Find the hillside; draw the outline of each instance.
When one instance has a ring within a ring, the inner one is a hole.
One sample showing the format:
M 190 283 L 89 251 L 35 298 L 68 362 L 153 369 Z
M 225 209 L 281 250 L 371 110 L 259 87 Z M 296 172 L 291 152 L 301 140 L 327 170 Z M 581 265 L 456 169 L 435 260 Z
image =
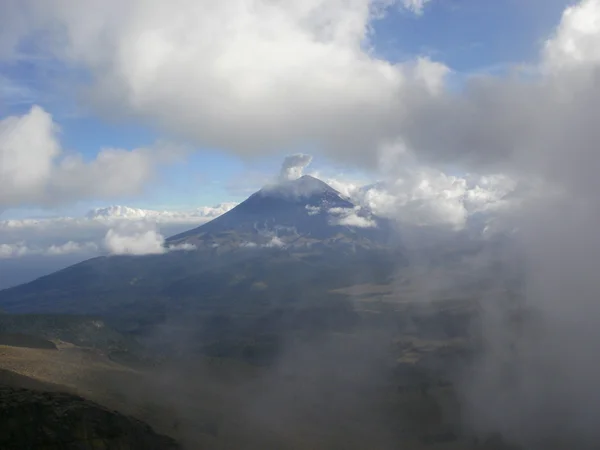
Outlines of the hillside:
M 54 392 L 44 392 L 0 386 L 0 448 L 8 450 L 37 449 L 42 450 L 62 449 L 67 450 L 174 450 L 181 448 L 174 440 L 157 434 L 148 426 L 137 420 L 106 409 L 82 398 L 70 394 Z

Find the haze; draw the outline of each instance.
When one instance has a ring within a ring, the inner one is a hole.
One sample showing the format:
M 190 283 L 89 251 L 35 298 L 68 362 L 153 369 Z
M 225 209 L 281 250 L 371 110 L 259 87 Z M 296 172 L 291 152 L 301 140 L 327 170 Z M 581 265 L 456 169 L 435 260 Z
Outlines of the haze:
M 13 317 L 21 314 L 74 316 L 102 321 L 136 359 L 161 364 L 154 377 L 126 360 L 110 359 L 146 379 L 160 408 L 172 408 L 184 424 L 174 431 L 138 405 L 142 400 L 119 375 L 107 383 L 117 394 L 96 390 L 102 380 L 83 385 L 13 361 L 47 361 L 34 353 L 8 358 L 13 345 L 0 346 L 0 369 L 67 387 L 73 392 L 140 418 L 190 448 L 239 448 L 240 442 L 306 448 L 350 448 L 337 438 L 347 430 L 357 448 L 446 445 L 452 449 L 501 444 L 521 448 L 597 448 L 600 399 L 594 394 L 600 366 L 594 359 L 600 339 L 600 280 L 596 273 L 600 259 L 598 182 L 600 129 L 600 0 L 447 1 L 443 0 L 232 0 L 227 2 L 138 0 L 0 0 L 0 290 L 0 336 L 21 333 L 56 343 L 60 362 L 75 348 L 95 348 L 76 325 L 78 336 Z M 217 435 L 195 429 L 203 413 L 222 428 Z M 433 388 L 417 400 L 403 396 L 424 383 Z M 198 413 L 198 403 L 227 405 Z M 200 373 L 207 379 L 205 388 L 192 381 Z M 213 363 L 225 373 L 222 385 Z M 320 404 L 330 394 L 330 409 Z

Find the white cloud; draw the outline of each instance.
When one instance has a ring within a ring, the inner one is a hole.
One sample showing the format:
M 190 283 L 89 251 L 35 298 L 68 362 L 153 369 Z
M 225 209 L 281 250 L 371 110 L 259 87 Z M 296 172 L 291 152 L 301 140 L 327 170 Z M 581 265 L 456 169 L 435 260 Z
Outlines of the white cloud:
M 456 229 L 465 228 L 470 217 L 478 213 L 487 212 L 491 215 L 517 204 L 522 196 L 509 197 L 514 193 L 517 186 L 516 182 L 509 177 L 499 174 L 483 176 L 467 175 L 461 176 L 449 175 L 439 170 L 413 164 L 408 167 L 399 168 L 395 166 L 388 166 L 385 181 L 369 184 L 339 177 L 333 178 L 323 178 L 327 183 L 359 205 L 367 208 L 377 215 L 397 220 L 404 224 L 423 226 L 449 226 Z M 317 211 L 308 211 L 313 214 Z
M 282 164 L 280 172 L 280 180 L 294 180 L 300 178 L 303 174 L 304 169 L 309 165 L 312 160 L 312 156 L 307 154 L 302 154 L 298 154 L 290 155 L 285 158 Z
M 172 245 L 168 247 L 168 251 L 192 251 L 197 249 L 197 248 L 194 244 L 186 243 L 176 245 Z
M 152 178 L 156 165 L 170 158 L 168 149 L 137 149 L 130 151 L 118 149 L 102 149 L 92 161 L 85 163 L 80 155 L 67 155 L 62 151 L 57 135 L 59 130 L 49 114 L 38 106 L 33 106 L 29 112 L 21 116 L 11 116 L 0 120 L 0 209 L 13 206 L 30 205 L 52 205 L 68 201 L 100 197 L 107 198 L 139 193 L 146 183 Z
M 173 251 L 194 251 L 196 248 L 193 244 L 185 243 L 177 245 L 165 246 L 165 236 L 159 232 L 156 224 L 146 221 L 123 221 L 116 226 L 109 229 L 105 236 L 103 244 L 108 253 L 112 255 L 142 255 L 161 254 Z
M 265 246 L 269 248 L 281 248 L 285 246 L 285 242 L 280 238 L 276 236 L 273 236 L 272 238 Z
M 445 162 L 486 173 L 503 173 L 518 181 L 541 187 L 541 191 L 532 198 L 525 198 L 509 219 L 518 231 L 514 236 L 524 261 L 522 290 L 517 289 L 517 294 L 523 297 L 526 318 L 522 326 L 517 327 L 504 295 L 482 299 L 482 327 L 486 349 L 468 382 L 466 413 L 480 433 L 496 432 L 525 448 L 548 447 L 547 443 L 562 441 L 575 448 L 593 448 L 600 438 L 594 419 L 600 414 L 599 399 L 590 395 L 600 375 L 600 362 L 588 357 L 595 352 L 600 334 L 597 323 L 600 312 L 600 279 L 597 274 L 600 249 L 597 230 L 600 222 L 600 199 L 598 195 L 599 141 L 600 91 L 598 83 L 600 72 L 600 1 L 582 0 L 566 10 L 554 35 L 546 44 L 534 71 L 505 78 L 487 76 L 471 79 L 460 92 L 448 92 L 431 101 L 421 98 L 413 103 L 407 120 L 399 120 L 405 144 L 421 160 L 441 167 Z M 510 372 L 510 381 L 504 376 L 506 367 Z
M 89 253 L 96 252 L 98 248 L 97 244 L 93 242 L 78 243 L 73 241 L 70 241 L 61 245 L 52 245 L 47 249 L 46 254 L 51 255 L 59 255 L 79 253 Z
M 551 69 L 561 69 L 586 63 L 595 62 L 600 62 L 600 48 L 597 44 L 600 40 L 600 0 L 585 0 L 567 8 L 564 12 L 560 23 L 554 36 L 545 43 L 544 54 L 545 60 Z
M 377 223 L 372 219 L 363 215 L 359 215 L 360 211 L 360 208 L 331 208 L 326 212 L 331 216 L 330 220 L 330 224 L 363 228 L 369 228 L 376 227 Z
M 309 216 L 313 216 L 321 213 L 321 208 L 316 206 L 315 206 L 306 205 L 306 209 L 307 213 Z
M 119 255 L 128 254 L 132 255 L 159 254 L 165 253 L 164 238 L 157 230 L 144 223 L 134 222 L 109 229 L 104 240 L 104 245 L 106 249 L 110 254 Z
M 384 174 L 384 188 L 367 189 L 367 199 L 385 210 L 390 207 L 404 219 L 422 223 L 441 222 L 460 227 L 472 211 L 485 211 L 505 201 L 501 178 L 473 183 L 469 177 L 440 170 L 446 164 L 484 174 L 502 173 L 509 179 L 541 186 L 544 195 L 525 201 L 513 216 L 527 264 L 526 303 L 540 318 L 541 328 L 523 328 L 515 344 L 503 327 L 484 329 L 493 348 L 470 386 L 475 404 L 470 414 L 485 431 L 500 431 L 530 448 L 538 433 L 570 443 L 572 448 L 593 448 L 600 438 L 595 419 L 600 413 L 600 404 L 593 394 L 600 374 L 600 363 L 589 356 L 597 353 L 600 282 L 597 272 L 600 250 L 597 234 L 600 212 L 598 192 L 600 92 L 597 81 L 600 70 L 600 0 L 582 0 L 565 10 L 555 34 L 548 40 L 531 74 L 506 77 L 480 76 L 469 79 L 459 91 L 442 90 L 446 66 L 424 59 L 397 65 L 376 58 L 370 50 L 369 25 L 383 3 L 366 0 L 246 1 L 151 0 L 70 2 L 56 0 L 22 1 L 17 14 L 10 8 L 0 19 L 2 54 L 7 56 L 23 30 L 61 30 L 62 35 L 45 34 L 48 43 L 59 42 L 62 48 L 50 48 L 58 59 L 90 72 L 89 102 L 111 114 L 139 116 L 209 146 L 248 154 L 308 144 L 324 147 L 330 156 L 377 165 L 379 145 L 402 141 L 402 150 L 385 148 L 391 160 L 415 153 L 419 163 L 414 171 L 392 163 Z M 52 126 L 42 114 L 35 114 L 25 125 L 44 131 L 39 134 L 18 133 L 21 145 L 7 140 L 3 152 L 7 157 L 2 179 L 20 193 L 20 203 L 35 198 L 57 152 L 50 138 L 38 142 L 35 165 L 24 164 L 17 148 L 29 149 L 29 140 L 53 135 Z M 498 356 L 513 355 L 512 385 L 496 377 L 504 372 Z M 405 3 L 418 12 L 421 2 Z
M 9 220 L 0 221 L 0 258 L 14 258 L 32 255 L 43 256 L 54 256 L 64 254 L 81 254 L 83 258 L 99 254 L 106 249 L 105 242 L 107 233 L 112 230 L 110 248 L 118 250 L 119 237 L 123 237 L 126 242 L 129 236 L 127 232 L 133 230 L 134 235 L 144 230 L 155 230 L 159 241 L 163 236 L 173 235 L 207 222 L 234 207 L 236 203 L 225 203 L 212 207 L 203 207 L 186 211 L 165 211 L 147 210 L 122 206 L 115 206 L 93 209 L 84 217 L 58 217 L 54 218 Z M 194 250 L 191 245 L 178 246 L 171 250 Z
M 364 228 L 368 228 L 377 227 L 376 222 L 367 218 L 359 216 L 355 213 L 352 213 L 338 219 L 337 222 L 338 225 L 348 226 L 355 227 Z
M 11 116 L 0 121 L 0 181 L 2 189 L 0 189 L 0 205 L 20 204 L 43 194 L 53 170 L 53 161 L 60 153 L 60 147 L 56 137 L 57 126 L 53 123 L 51 116 L 39 107 L 33 107 L 29 113 L 21 117 Z
M 237 205 L 235 202 L 225 202 L 212 207 L 201 207 L 196 209 L 181 211 L 164 211 L 133 208 L 125 206 L 116 205 L 100 208 L 94 208 L 85 215 L 87 219 L 103 221 L 126 220 L 139 220 L 141 219 L 153 221 L 159 223 L 203 223 L 213 218 L 220 216 Z
M 405 8 L 419 15 L 423 13 L 423 10 L 426 4 L 430 2 L 432 0 L 402 0 L 402 3 Z
M 36 38 L 35 31 L 41 29 L 46 40 L 37 47 L 64 62 L 89 71 L 91 82 L 85 98 L 112 118 L 122 115 L 141 117 L 206 146 L 232 150 L 242 154 L 269 152 L 306 144 L 323 145 L 339 155 L 351 154 L 357 160 L 375 162 L 372 152 L 366 151 L 397 135 L 396 119 L 404 113 L 408 99 L 416 94 L 428 96 L 437 94 L 447 71 L 444 65 L 423 58 L 404 64 L 393 64 L 377 57 L 371 50 L 371 25 L 394 1 L 384 0 L 310 0 L 303 1 L 235 0 L 224 2 L 208 0 L 177 0 L 167 3 L 160 0 L 131 0 L 125 3 L 115 0 L 91 0 L 84 5 L 60 0 L 22 0 L 18 19 L 27 23 L 29 32 L 20 37 Z M 420 12 L 423 2 L 409 2 L 406 7 Z M 0 27 L 13 20 L 10 10 L 0 20 Z M 13 30 L 11 41 L 23 28 Z
M 48 246 L 42 247 L 21 242 L 6 244 L 0 244 L 0 258 L 11 258 L 29 256 L 53 256 L 75 254 L 89 255 L 98 251 L 98 245 L 93 242 L 79 242 L 69 241 L 62 244 L 53 244 Z
M 0 257 L 3 258 L 15 257 L 24 256 L 28 254 L 30 250 L 24 243 L 16 243 L 14 244 L 0 244 Z

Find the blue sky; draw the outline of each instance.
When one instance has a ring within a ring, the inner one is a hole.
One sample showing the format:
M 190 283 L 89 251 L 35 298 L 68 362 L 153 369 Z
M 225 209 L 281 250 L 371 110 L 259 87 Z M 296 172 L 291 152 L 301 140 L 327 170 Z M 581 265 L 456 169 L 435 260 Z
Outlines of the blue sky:
M 523 62 L 530 62 L 537 58 L 541 45 L 558 23 L 565 6 L 571 3 L 564 0 L 444 0 L 427 3 L 423 15 L 415 15 L 405 11 L 393 13 L 375 24 L 375 45 L 378 53 L 389 60 L 398 61 L 424 54 L 443 62 L 458 72 L 467 74 L 495 70 L 503 66 Z
M 34 102 L 51 113 L 61 129 L 60 140 L 65 151 L 80 153 L 87 162 L 93 160 L 100 149 L 105 147 L 130 149 L 151 146 L 155 141 L 170 140 L 186 143 L 195 150 L 184 163 L 177 163 L 161 170 L 157 179 L 139 196 L 123 198 L 118 202 L 146 208 L 183 208 L 241 200 L 253 189 L 258 188 L 265 178 L 276 173 L 285 149 L 275 156 L 244 159 L 216 149 L 205 149 L 156 128 L 148 122 L 128 120 L 110 120 L 80 106 L 79 91 L 71 87 L 81 78 L 80 74 L 55 61 L 34 59 L 0 63 L 3 100 L 0 104 L 0 117 L 24 114 Z M 557 25 L 567 3 L 563 0 L 433 0 L 425 6 L 422 16 L 398 9 L 390 11 L 384 19 L 375 22 L 373 43 L 376 56 L 394 62 L 401 62 L 423 55 L 445 64 L 460 76 L 476 73 L 500 73 L 511 65 L 535 61 L 543 42 Z M 60 208 L 60 212 L 79 214 L 93 206 L 102 206 L 102 199 L 90 199 Z M 41 212 L 36 209 L 17 210 L 8 213 L 12 216 L 21 216 Z M 315 159 L 315 169 L 326 170 L 325 160 Z M 242 181 L 248 187 L 241 189 Z

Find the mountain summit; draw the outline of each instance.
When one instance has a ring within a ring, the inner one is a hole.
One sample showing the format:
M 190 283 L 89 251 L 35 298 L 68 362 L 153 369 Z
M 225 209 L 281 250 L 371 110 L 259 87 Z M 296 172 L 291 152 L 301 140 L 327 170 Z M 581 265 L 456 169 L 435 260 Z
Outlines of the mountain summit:
M 199 248 L 208 247 L 212 248 L 251 247 L 263 246 L 278 247 L 304 247 L 325 244 L 356 244 L 369 246 L 382 243 L 389 232 L 389 226 L 386 220 L 374 216 L 368 209 L 359 207 L 332 187 L 320 180 L 308 175 L 296 179 L 266 186 L 226 213 L 210 222 L 199 227 L 172 237 L 167 240 L 169 245 L 191 244 Z

